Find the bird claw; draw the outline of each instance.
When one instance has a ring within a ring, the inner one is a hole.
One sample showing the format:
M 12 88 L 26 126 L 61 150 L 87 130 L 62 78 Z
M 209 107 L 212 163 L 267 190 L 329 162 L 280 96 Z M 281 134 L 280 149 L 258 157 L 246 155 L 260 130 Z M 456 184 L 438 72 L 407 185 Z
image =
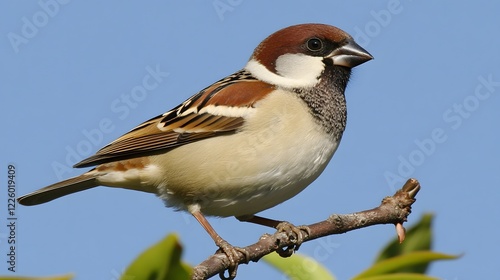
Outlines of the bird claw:
M 290 257 L 293 253 L 293 252 L 298 250 L 301 244 L 302 244 L 306 237 L 310 235 L 310 229 L 306 226 L 295 226 L 288 222 L 281 222 L 276 228 L 278 233 L 285 233 L 292 242 L 294 242 L 294 245 L 280 248 L 276 251 L 281 257 Z
M 225 271 L 220 272 L 219 275 L 220 278 L 225 280 L 228 279 L 233 279 L 236 277 L 238 265 L 239 253 L 243 254 L 244 256 L 245 263 L 248 263 L 250 260 L 250 253 L 243 248 L 233 246 L 226 241 L 222 239 L 216 244 L 219 248 L 218 252 L 224 253 L 227 257 L 229 261 L 229 265 L 227 270 L 229 274 L 227 278 L 225 275 Z

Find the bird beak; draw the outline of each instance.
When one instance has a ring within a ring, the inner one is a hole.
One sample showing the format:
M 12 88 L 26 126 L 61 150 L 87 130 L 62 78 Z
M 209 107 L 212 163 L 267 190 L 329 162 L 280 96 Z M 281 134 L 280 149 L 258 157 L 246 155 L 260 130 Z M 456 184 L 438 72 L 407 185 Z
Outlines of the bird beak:
M 333 64 L 336 65 L 352 68 L 363 63 L 373 59 L 373 56 L 355 42 L 354 40 L 350 39 L 345 45 L 338 48 L 328 55 L 327 58 L 331 58 L 333 60 Z

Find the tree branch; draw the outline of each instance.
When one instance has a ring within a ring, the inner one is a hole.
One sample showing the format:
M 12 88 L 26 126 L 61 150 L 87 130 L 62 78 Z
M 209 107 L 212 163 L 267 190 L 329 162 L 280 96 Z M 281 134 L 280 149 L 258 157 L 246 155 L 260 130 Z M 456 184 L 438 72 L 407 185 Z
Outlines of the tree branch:
M 420 189 L 420 183 L 415 179 L 409 179 L 401 189 L 396 192 L 393 196 L 384 198 L 380 206 L 370 210 L 349 214 L 333 214 L 326 220 L 306 226 L 300 228 L 308 228 L 309 234 L 305 234 L 303 242 L 305 242 L 329 235 L 344 233 L 353 230 L 379 224 L 395 224 L 400 241 L 404 240 L 404 231 L 402 224 L 407 221 L 407 217 L 411 212 L 411 206 L 415 201 L 415 197 Z M 278 231 L 272 235 L 268 234 L 261 236 L 258 242 L 244 248 L 249 254 L 249 259 L 256 262 L 262 257 L 282 248 L 294 248 L 296 245 L 296 238 L 284 232 Z M 208 278 L 225 271 L 229 265 L 228 257 L 223 253 L 216 253 L 198 265 L 194 267 L 192 279 L 199 280 Z M 245 256 L 240 253 L 238 261 L 240 264 L 245 262 Z

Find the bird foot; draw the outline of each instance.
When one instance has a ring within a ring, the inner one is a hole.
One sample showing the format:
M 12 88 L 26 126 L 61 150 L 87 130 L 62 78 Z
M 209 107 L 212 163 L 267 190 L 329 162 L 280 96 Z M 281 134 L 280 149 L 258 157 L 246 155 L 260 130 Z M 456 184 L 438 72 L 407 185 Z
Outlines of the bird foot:
M 228 258 L 229 262 L 228 273 L 228 277 L 225 276 L 225 271 L 220 272 L 218 276 L 222 279 L 235 279 L 237 272 L 239 255 L 240 253 L 244 255 L 245 259 L 244 263 L 248 263 L 250 261 L 250 257 L 249 252 L 242 248 L 233 246 L 229 243 L 221 238 L 216 244 L 220 249 L 216 252 L 221 252 L 225 254 Z
M 288 222 L 280 222 L 276 228 L 278 233 L 284 233 L 288 236 L 289 240 L 293 241 L 295 245 L 279 248 L 276 252 L 282 257 L 290 257 L 293 253 L 293 252 L 298 250 L 301 244 L 302 244 L 306 237 L 310 235 L 310 229 L 306 226 L 295 226 Z

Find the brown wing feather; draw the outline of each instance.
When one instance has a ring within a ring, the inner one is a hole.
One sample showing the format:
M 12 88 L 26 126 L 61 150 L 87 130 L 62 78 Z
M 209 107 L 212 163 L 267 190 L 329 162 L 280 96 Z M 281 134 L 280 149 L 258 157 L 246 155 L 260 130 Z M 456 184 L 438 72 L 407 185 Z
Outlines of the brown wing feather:
M 235 133 L 244 123 L 244 118 L 237 116 L 214 115 L 206 112 L 200 113 L 203 106 L 252 107 L 254 103 L 262 99 L 275 88 L 271 85 L 257 80 L 244 71 L 240 71 L 208 87 L 168 112 L 145 122 L 101 149 L 94 155 L 78 163 L 73 167 L 84 167 L 158 153 L 183 145 L 204 139 L 224 134 Z

